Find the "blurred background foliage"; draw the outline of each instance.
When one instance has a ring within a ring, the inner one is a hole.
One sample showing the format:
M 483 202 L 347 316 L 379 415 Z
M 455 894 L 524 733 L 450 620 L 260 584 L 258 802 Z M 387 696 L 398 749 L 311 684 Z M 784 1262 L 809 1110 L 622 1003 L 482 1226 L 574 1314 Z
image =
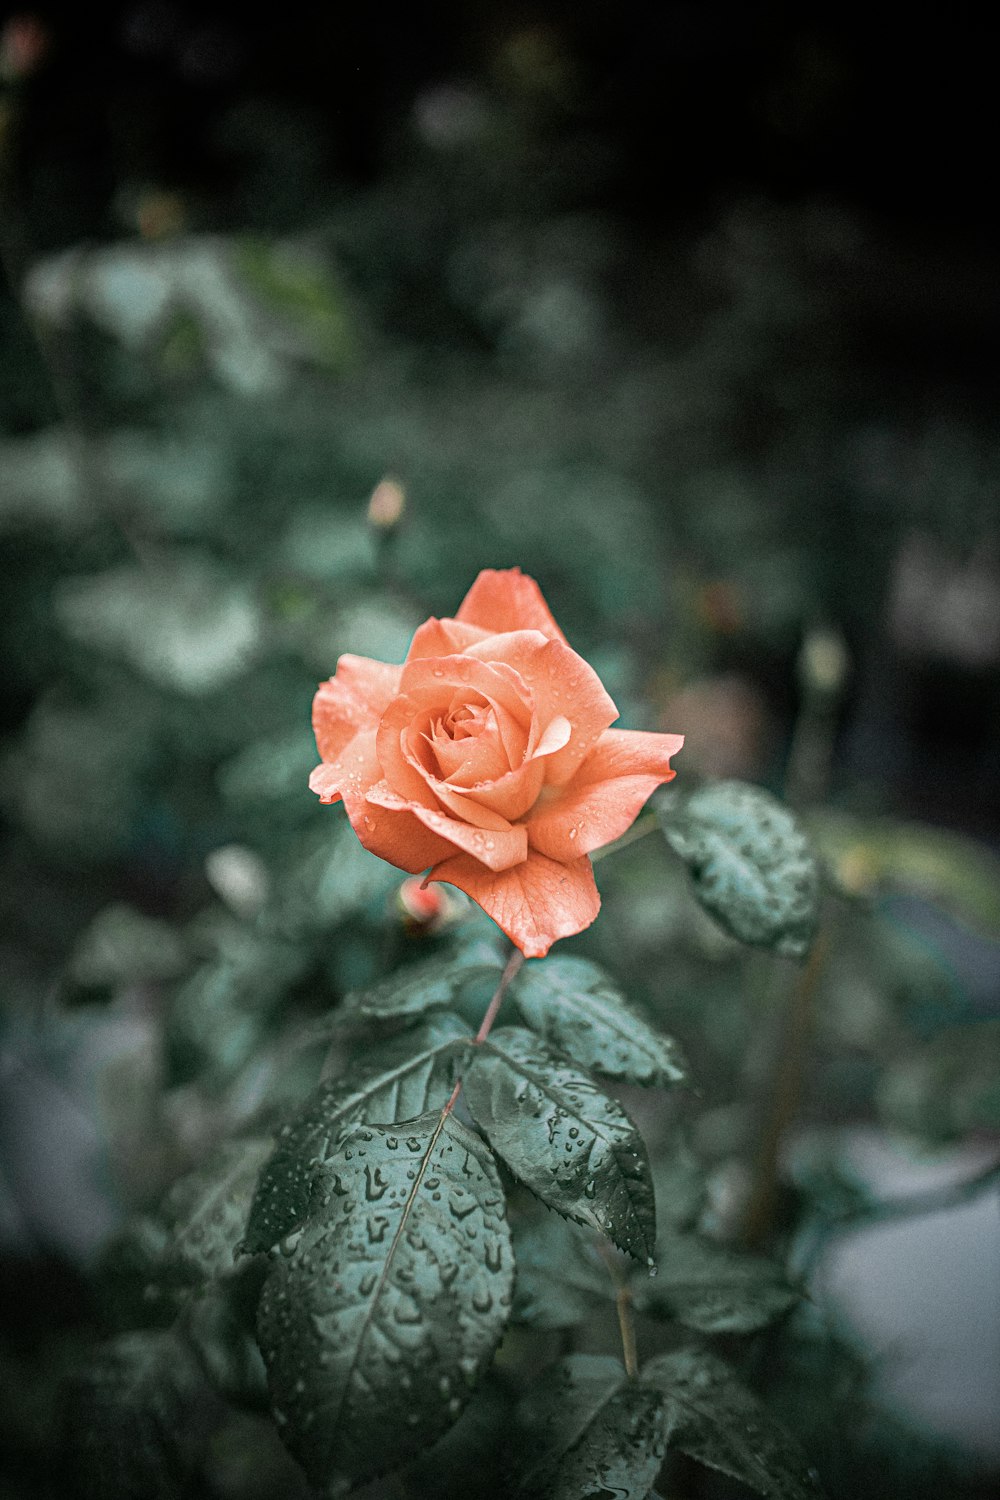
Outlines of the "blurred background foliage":
M 0 1221 L 5 1313 L 0 1371 L 8 1495 L 68 1492 L 57 1441 L 63 1376 L 113 1331 L 128 1335 L 98 1357 L 102 1393 L 133 1389 L 168 1367 L 174 1384 L 134 1407 L 151 1431 L 192 1418 L 190 1462 L 209 1496 L 293 1496 L 299 1481 L 248 1393 L 247 1350 L 216 1335 L 232 1308 L 188 1305 L 186 1342 L 145 1288 L 165 1191 L 222 1140 L 266 1133 L 322 1063 L 307 1027 L 346 993 L 444 945 L 469 917 L 455 899 L 428 909 L 308 794 L 310 696 L 344 650 L 399 661 L 419 620 L 453 611 L 479 567 L 519 565 L 537 577 L 572 642 L 599 670 L 629 726 L 684 731 L 683 778 L 742 776 L 798 803 L 826 864 L 826 921 L 795 1129 L 785 1141 L 767 1236 L 810 1281 L 813 1300 L 743 1353 L 744 1367 L 805 1444 L 834 1494 L 987 1494 L 998 1452 L 985 1415 L 952 1421 L 932 1392 L 886 1393 L 883 1368 L 935 1335 L 850 1318 L 850 1278 L 830 1297 L 821 1273 L 850 1227 L 878 1222 L 887 1187 L 926 1164 L 941 1215 L 967 1201 L 955 1181 L 990 1183 L 1000 1126 L 1000 780 L 1000 459 L 995 424 L 996 246 L 970 152 L 995 123 L 982 40 L 951 11 L 881 35 L 869 17 L 784 6 L 531 4 L 283 12 L 252 22 L 242 8 L 163 2 L 63 13 L 41 7 L 6 20 L 0 44 L 3 303 L 0 319 L 0 575 L 4 612 L 2 755 Z M 681 1105 L 628 1097 L 671 1193 L 707 1231 L 725 1240 L 744 1207 L 780 1032 L 787 965 L 742 951 L 703 915 L 667 847 L 648 839 L 598 866 L 605 912 L 572 949 L 600 959 L 687 1047 L 699 1093 Z M 739 1487 L 683 1467 L 676 1493 L 727 1497 Z M 495 1434 L 518 1339 L 478 1411 Z M 980 1263 L 967 1298 L 995 1323 L 1000 1293 Z M 968 1381 L 996 1401 L 1000 1374 L 985 1352 Z M 204 1402 L 204 1350 L 231 1354 Z M 868 1273 L 890 1287 L 904 1256 Z M 83 1475 L 110 1462 L 97 1437 Z M 691 1158 L 674 1159 L 681 1115 Z M 152 1485 L 141 1466 L 120 1487 Z

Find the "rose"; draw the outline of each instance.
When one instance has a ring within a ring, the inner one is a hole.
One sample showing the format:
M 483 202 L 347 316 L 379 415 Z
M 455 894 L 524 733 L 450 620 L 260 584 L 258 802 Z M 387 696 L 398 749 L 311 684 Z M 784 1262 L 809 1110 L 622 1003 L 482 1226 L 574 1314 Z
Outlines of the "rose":
M 569 647 L 534 580 L 516 570 L 480 572 L 454 619 L 431 619 L 417 629 L 404 664 L 397 667 L 349 654 L 339 658 L 336 676 L 320 686 L 314 701 L 313 722 L 322 763 L 311 775 L 310 786 L 325 803 L 343 799 L 353 829 L 365 848 L 409 873 L 429 870 L 426 880 L 453 884 L 477 902 L 527 956 L 543 956 L 556 939 L 577 933 L 592 923 L 601 905 L 588 854 L 625 833 L 654 789 L 674 776 L 669 760 L 682 746 L 682 736 L 610 729 L 619 713 L 592 668 Z

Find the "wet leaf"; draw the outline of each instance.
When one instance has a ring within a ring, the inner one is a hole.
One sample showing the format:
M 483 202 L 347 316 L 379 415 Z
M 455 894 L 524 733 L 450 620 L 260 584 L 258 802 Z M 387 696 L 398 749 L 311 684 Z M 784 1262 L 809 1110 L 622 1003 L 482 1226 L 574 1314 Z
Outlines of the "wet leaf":
M 501 1185 L 493 1159 L 483 1142 L 452 1116 L 433 1111 L 397 1127 L 360 1126 L 348 1134 L 317 1180 L 307 1223 L 293 1252 L 275 1262 L 262 1293 L 258 1324 L 275 1414 L 284 1439 L 314 1484 L 333 1494 L 404 1463 L 453 1425 L 493 1353 L 508 1316 L 512 1290 L 513 1260 Z
M 733 1370 L 716 1356 L 697 1348 L 685 1348 L 655 1357 L 642 1369 L 642 1384 L 654 1386 L 663 1392 L 669 1427 L 669 1445 L 740 1481 L 773 1500 L 813 1500 L 822 1493 L 816 1476 L 796 1441 L 773 1420 L 754 1394 L 744 1387 Z
M 788 1283 L 780 1266 L 766 1258 L 736 1252 L 692 1235 L 672 1233 L 660 1236 L 657 1246 L 657 1278 L 636 1278 L 632 1300 L 641 1312 L 674 1320 L 690 1328 L 709 1334 L 753 1332 L 769 1324 L 795 1304 L 801 1294 Z
M 496 1028 L 476 1052 L 462 1082 L 469 1110 L 514 1173 L 552 1209 L 607 1234 L 623 1250 L 642 1260 L 653 1255 L 655 1236 L 655 1210 L 648 1158 L 642 1137 L 619 1103 L 608 1096 L 575 1064 L 521 1027 Z
M 791 812 L 767 792 L 736 780 L 705 785 L 684 801 L 669 801 L 659 814 L 667 841 L 689 868 L 698 900 L 731 935 L 744 943 L 773 949 L 783 956 L 802 958 L 812 943 L 818 919 L 819 875 L 816 859 L 804 832 Z
M 163 1263 L 186 1280 L 208 1281 L 233 1271 L 235 1250 L 243 1235 L 261 1168 L 272 1150 L 272 1142 L 265 1137 L 227 1142 L 204 1164 L 175 1183 L 162 1203 L 161 1214 L 170 1233 L 163 1251 Z
M 678 1043 L 654 1030 L 628 1002 L 610 977 L 600 967 L 586 959 L 563 956 L 527 962 L 512 985 L 510 994 L 526 1024 L 581 1065 L 608 1077 L 664 1087 L 684 1081 L 687 1073 Z
M 536 1500 L 591 1500 L 595 1496 L 614 1496 L 616 1500 L 645 1500 L 661 1467 L 666 1449 L 667 1427 L 663 1399 L 657 1390 L 629 1381 L 620 1362 L 612 1357 L 577 1354 L 550 1367 L 522 1403 L 518 1415 L 518 1442 L 533 1462 L 518 1493 Z
M 453 1087 L 456 1064 L 472 1032 L 458 1017 L 442 1014 L 400 1035 L 370 1045 L 347 1075 L 323 1082 L 309 1095 L 293 1119 L 283 1126 L 273 1154 L 262 1172 L 250 1212 L 243 1249 L 250 1253 L 268 1250 L 296 1229 L 308 1210 L 313 1181 L 319 1169 L 338 1150 L 342 1136 L 358 1122 L 392 1123 L 412 1118 L 445 1103 Z

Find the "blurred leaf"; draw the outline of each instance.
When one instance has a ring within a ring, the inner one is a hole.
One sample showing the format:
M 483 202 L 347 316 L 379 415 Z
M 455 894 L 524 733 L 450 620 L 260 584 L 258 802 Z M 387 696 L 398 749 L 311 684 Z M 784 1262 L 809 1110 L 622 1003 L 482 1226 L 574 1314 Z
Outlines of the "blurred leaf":
M 178 1321 L 187 1341 L 197 1354 L 202 1368 L 217 1393 L 234 1405 L 251 1409 L 266 1409 L 268 1403 L 265 1366 L 254 1334 L 254 1317 L 260 1280 L 255 1267 L 224 1282 L 216 1282 L 186 1304 Z
M 359 1122 L 391 1124 L 444 1105 L 453 1088 L 456 1068 L 472 1031 L 456 1017 L 442 1014 L 398 1036 L 368 1045 L 344 1075 L 321 1083 L 304 1102 L 292 1120 L 281 1128 L 274 1153 L 262 1171 L 253 1201 L 242 1249 L 250 1254 L 270 1249 L 298 1228 L 307 1212 L 314 1179 L 321 1168 L 339 1149 L 343 1135 Z
M 540 1500 L 592 1500 L 596 1496 L 614 1495 L 617 1500 L 645 1500 L 663 1463 L 667 1440 L 667 1425 L 660 1391 L 629 1381 L 619 1360 L 608 1356 L 575 1354 L 548 1368 L 520 1405 L 516 1430 L 519 1452 L 527 1455 L 530 1467 L 517 1493 Z
M 222 1408 L 212 1398 L 192 1349 L 173 1331 L 130 1332 L 101 1347 L 85 1370 L 67 1382 L 64 1398 L 64 1435 L 69 1471 L 85 1500 L 140 1496 L 155 1500 L 173 1500 L 187 1494 L 211 1428 L 219 1422 Z
M 294 807 L 303 819 L 316 811 L 315 797 L 308 789 L 308 776 L 318 760 L 314 736 L 306 725 L 281 735 L 252 742 L 221 767 L 218 774 L 219 789 L 225 801 L 237 807 L 251 809 L 256 817 L 269 808 L 280 810 Z
M 299 938 L 310 931 L 323 931 L 383 902 L 400 881 L 400 872 L 368 851 L 361 845 L 348 822 L 329 809 L 320 809 L 317 814 L 322 826 L 301 842 L 275 881 L 277 896 L 273 920 L 280 930 Z
M 658 1221 L 664 1229 L 677 1230 L 689 1229 L 697 1220 L 704 1206 L 706 1195 L 705 1171 L 681 1132 L 675 1132 L 667 1143 L 660 1145 L 652 1154 L 652 1170 Z
M 768 793 L 744 783 L 729 781 L 706 785 L 685 799 L 674 799 L 661 806 L 660 818 L 667 841 L 689 868 L 698 900 L 732 936 L 749 944 L 773 949 L 783 956 L 802 958 L 811 946 L 818 920 L 819 874 L 815 858 L 804 833 L 791 812 Z
M 608 974 L 589 960 L 574 957 L 557 957 L 527 962 L 514 980 L 509 993 L 527 1025 L 582 1066 L 609 1077 L 664 1087 L 686 1080 L 685 1066 L 676 1041 L 655 1031 L 628 1002 Z
M 641 1380 L 663 1392 L 669 1432 L 668 1443 L 708 1466 L 736 1478 L 771 1500 L 813 1500 L 822 1494 L 817 1477 L 793 1438 L 774 1422 L 754 1395 L 742 1385 L 734 1371 L 716 1356 L 696 1348 L 685 1348 L 655 1357 L 642 1368 Z
M 302 247 L 245 236 L 237 242 L 233 259 L 237 275 L 264 305 L 302 335 L 317 359 L 337 369 L 350 360 L 354 352 L 355 337 L 343 287 L 337 282 L 330 267 Z
M 789 1284 L 780 1266 L 761 1257 L 742 1254 L 694 1236 L 671 1233 L 660 1235 L 657 1244 L 657 1274 L 655 1279 L 637 1278 L 633 1288 L 633 1300 L 639 1311 L 677 1321 L 687 1327 L 709 1334 L 754 1332 L 774 1321 L 798 1301 L 801 1294 Z
M 1000 1130 L 1000 1020 L 990 1020 L 948 1029 L 893 1061 L 882 1076 L 877 1095 L 880 1112 L 888 1124 L 940 1143 L 957 1139 L 975 1130 Z
M 146 981 L 158 981 L 176 978 L 190 962 L 184 943 L 175 929 L 165 920 L 148 916 L 123 903 L 115 903 L 100 912 L 78 940 L 68 965 L 68 975 L 76 983 L 87 988 L 108 987 Z
M 655 1241 L 655 1211 L 649 1165 L 642 1137 L 619 1103 L 603 1093 L 584 1072 L 531 1033 L 515 1026 L 493 1029 L 488 1040 L 478 1047 L 463 1078 L 463 1093 L 471 1113 L 515 1175 L 552 1209 L 607 1234 L 620 1248 L 642 1260 L 652 1255 Z
M 851 894 L 868 894 L 882 886 L 907 890 L 934 902 L 989 939 L 1000 940 L 1000 861 L 986 845 L 951 831 L 884 818 L 862 820 L 837 811 L 810 812 L 807 821 L 817 845 L 839 885 Z
M 596 1299 L 607 1300 L 614 1293 L 606 1268 L 595 1263 L 588 1253 L 590 1247 L 579 1229 L 554 1212 L 542 1210 L 533 1216 L 516 1218 L 512 1226 L 516 1271 L 511 1322 L 542 1330 L 561 1329 L 575 1326 L 588 1316 Z
M 300 509 L 293 517 L 283 544 L 283 560 L 293 573 L 322 582 L 335 581 L 338 585 L 374 582 L 377 571 L 377 550 L 374 530 L 362 516 L 345 516 L 340 509 L 327 505 Z
M 218 953 L 195 970 L 177 990 L 167 1021 L 167 1036 L 174 1072 L 183 1080 L 203 1069 L 213 1071 L 218 1079 L 231 1077 L 252 1058 L 279 1002 L 312 961 L 305 948 L 235 924 Z
M 360 1126 L 346 1136 L 317 1181 L 306 1226 L 291 1256 L 276 1260 L 262 1293 L 258 1325 L 275 1415 L 284 1439 L 315 1484 L 334 1494 L 404 1463 L 453 1425 L 493 1353 L 509 1313 L 513 1265 L 502 1190 L 493 1159 L 482 1141 L 452 1116 L 433 1110 L 399 1130 Z
M 463 948 L 454 956 L 420 961 L 399 970 L 380 983 L 345 996 L 338 1014 L 346 1025 L 356 1020 L 392 1022 L 409 1020 L 426 1012 L 455 1005 L 465 987 L 483 980 L 498 981 L 505 962 L 485 943 L 474 943 Z
M 120 656 L 155 683 L 187 694 L 204 695 L 240 674 L 261 646 L 263 621 L 249 590 L 204 554 L 175 551 L 148 568 L 130 565 L 96 575 L 64 579 L 53 602 L 58 619 L 69 634 L 85 647 Z
M 178 1180 L 166 1195 L 160 1212 L 170 1233 L 162 1256 L 166 1265 L 187 1279 L 206 1282 L 233 1272 L 236 1249 L 244 1234 L 258 1176 L 271 1150 L 271 1140 L 260 1137 L 227 1142 L 197 1169 Z

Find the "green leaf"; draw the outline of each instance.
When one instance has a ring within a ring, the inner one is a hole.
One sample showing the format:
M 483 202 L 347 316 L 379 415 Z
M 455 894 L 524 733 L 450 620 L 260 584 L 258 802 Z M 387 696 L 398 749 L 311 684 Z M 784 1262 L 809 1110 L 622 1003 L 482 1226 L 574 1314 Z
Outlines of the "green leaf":
M 75 1492 L 87 1500 L 104 1500 L 110 1496 L 142 1496 L 152 1500 L 178 1500 L 192 1492 L 191 1485 L 212 1427 L 221 1421 L 225 1409 L 206 1383 L 194 1352 L 177 1333 L 162 1330 L 126 1333 L 98 1348 L 86 1368 L 66 1381 L 63 1393 L 64 1443 Z
M 519 1409 L 518 1439 L 521 1449 L 537 1459 L 523 1481 L 520 1494 L 544 1500 L 592 1500 L 596 1496 L 614 1495 L 617 1500 L 645 1500 L 658 1474 L 666 1451 L 667 1427 L 662 1397 L 657 1390 L 629 1381 L 619 1360 L 606 1356 L 576 1354 L 549 1368 Z
M 592 1260 L 593 1251 L 580 1229 L 548 1210 L 540 1209 L 534 1217 L 517 1219 L 512 1225 L 516 1270 L 511 1322 L 542 1330 L 553 1330 L 575 1326 L 588 1316 L 596 1300 L 606 1300 L 613 1295 L 613 1288 L 606 1269 Z
M 54 610 L 65 631 L 85 648 L 122 658 L 156 685 L 194 696 L 204 696 L 241 675 L 262 646 L 264 634 L 263 613 L 247 586 L 229 574 L 205 552 L 178 548 L 145 565 L 130 564 L 100 573 L 62 579 L 54 597 Z
M 99 912 L 76 944 L 68 966 L 68 975 L 77 985 L 92 988 L 174 979 L 183 973 L 189 962 L 182 939 L 173 927 L 162 919 L 148 917 L 124 903 L 115 903 Z
M 689 868 L 698 900 L 732 936 L 747 944 L 773 949 L 783 956 L 802 958 L 812 943 L 818 922 L 819 868 L 807 837 L 791 812 L 765 791 L 735 780 L 705 785 L 684 801 L 670 803 L 659 813 L 667 841 Z
M 187 1281 L 209 1281 L 233 1271 L 235 1250 L 243 1234 L 260 1171 L 273 1146 L 268 1138 L 255 1138 L 226 1142 L 205 1164 L 174 1183 L 160 1209 L 170 1235 L 163 1252 L 163 1263 Z
M 877 1100 L 882 1117 L 891 1125 L 939 1143 L 955 1140 L 974 1130 L 994 1131 L 1000 1128 L 1000 1020 L 989 1019 L 947 1029 L 925 1043 L 907 1050 L 886 1069 L 879 1084 Z
M 306 1099 L 294 1118 L 282 1127 L 274 1153 L 264 1169 L 252 1204 L 242 1249 L 250 1254 L 270 1249 L 297 1228 L 306 1216 L 314 1179 L 320 1167 L 338 1150 L 342 1136 L 358 1122 L 396 1123 L 444 1105 L 453 1088 L 456 1065 L 472 1032 L 457 1016 L 440 1015 L 404 1033 L 369 1046 L 346 1075 L 321 1083 Z
M 351 1132 L 316 1181 L 309 1220 L 293 1253 L 276 1261 L 262 1293 L 257 1325 L 275 1413 L 285 1441 L 315 1485 L 333 1493 L 401 1465 L 452 1426 L 494 1350 L 509 1314 L 514 1263 L 495 1161 L 482 1141 L 452 1116 L 438 1110 L 393 1128 L 360 1126 Z
M 504 959 L 497 956 L 486 943 L 476 943 L 458 955 L 442 959 L 429 959 L 405 967 L 378 984 L 346 995 L 338 1013 L 346 1024 L 360 1018 L 369 1021 L 405 1021 L 432 1010 L 447 1008 L 455 1004 L 466 985 L 488 978 L 499 978 L 504 966 Z
M 584 1067 L 609 1077 L 664 1087 L 684 1081 L 687 1072 L 677 1043 L 654 1030 L 628 1002 L 606 972 L 588 960 L 575 957 L 557 957 L 527 962 L 511 986 L 510 995 L 527 1025 Z
M 787 1311 L 802 1295 L 788 1283 L 780 1266 L 760 1256 L 741 1254 L 692 1235 L 669 1233 L 658 1238 L 656 1279 L 636 1278 L 632 1299 L 640 1312 L 672 1319 L 690 1328 L 709 1334 L 748 1333 L 763 1328 Z
M 880 887 L 903 889 L 930 900 L 988 939 L 1000 939 L 1000 860 L 987 846 L 956 832 L 884 818 L 864 819 L 826 809 L 810 811 L 807 821 L 821 855 L 828 862 L 835 880 L 849 893 L 871 895 Z
M 202 1370 L 216 1392 L 235 1406 L 266 1410 L 268 1403 L 264 1365 L 254 1334 L 254 1316 L 261 1279 L 256 1265 L 248 1265 L 233 1278 L 211 1284 L 203 1294 L 191 1298 L 182 1310 L 177 1327 L 197 1356 Z
M 648 1160 L 642 1137 L 619 1103 L 605 1095 L 578 1066 L 520 1027 L 497 1028 L 476 1051 L 463 1079 L 464 1096 L 472 1114 L 516 1176 L 557 1212 L 604 1232 L 624 1251 L 644 1260 L 652 1256 L 655 1240 L 655 1208 Z
M 712 1354 L 696 1348 L 685 1348 L 655 1357 L 641 1371 L 642 1384 L 655 1386 L 664 1393 L 669 1427 L 669 1445 L 740 1481 L 773 1500 L 813 1500 L 822 1493 L 816 1476 L 795 1440 L 780 1427 L 727 1364 Z

